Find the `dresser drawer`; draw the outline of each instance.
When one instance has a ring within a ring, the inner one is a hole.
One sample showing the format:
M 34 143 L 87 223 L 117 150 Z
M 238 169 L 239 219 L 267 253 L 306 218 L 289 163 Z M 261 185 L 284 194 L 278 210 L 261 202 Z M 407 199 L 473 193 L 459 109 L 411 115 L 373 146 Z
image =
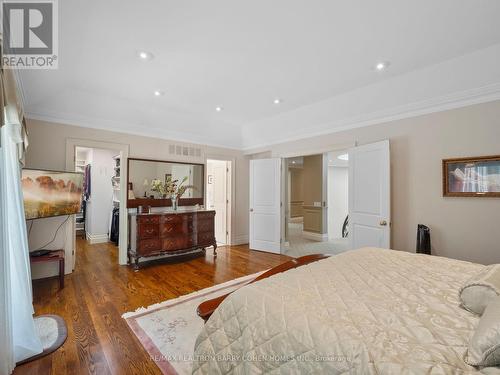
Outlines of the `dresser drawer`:
M 167 224 L 175 224 L 182 223 L 187 220 L 185 215 L 177 214 L 171 214 L 163 217 L 162 223 Z
M 210 211 L 212 212 L 203 212 L 197 213 L 197 217 L 199 221 L 202 220 L 213 220 L 215 216 L 215 211 Z
M 162 246 L 160 239 L 146 239 L 142 240 L 139 240 L 137 246 L 138 251 L 140 255 L 148 255 L 148 254 L 157 252 L 161 251 L 161 244 Z
M 206 232 L 204 233 L 198 233 L 197 240 L 198 238 L 198 245 L 201 246 L 206 246 L 213 245 L 215 242 L 215 238 L 213 232 Z
M 160 237 L 165 238 L 163 237 L 167 237 L 174 236 L 184 234 L 189 234 L 190 232 L 189 226 L 188 223 L 178 222 L 180 223 L 164 223 L 160 225 Z
M 159 225 L 157 224 L 141 224 L 138 226 L 139 234 L 140 238 L 153 238 L 158 237 L 159 233 Z
M 159 224 L 160 220 L 160 216 L 156 215 L 154 216 L 138 216 L 137 219 L 138 223 L 141 224 Z
M 165 251 L 172 251 L 185 249 L 190 248 L 196 245 L 196 243 L 195 239 L 191 236 L 171 236 L 173 237 L 165 238 L 163 240 L 162 249 Z
M 214 221 L 212 220 L 199 220 L 197 223 L 197 231 L 198 233 L 205 232 L 209 232 L 213 233 L 214 231 Z

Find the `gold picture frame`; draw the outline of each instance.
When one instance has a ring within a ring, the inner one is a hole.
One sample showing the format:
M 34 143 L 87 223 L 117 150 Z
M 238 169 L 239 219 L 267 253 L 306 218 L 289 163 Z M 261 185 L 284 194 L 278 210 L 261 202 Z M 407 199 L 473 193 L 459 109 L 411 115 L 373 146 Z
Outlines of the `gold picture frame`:
M 443 194 L 444 197 L 481 197 L 500 198 L 500 154 L 493 156 L 486 156 L 446 159 L 442 160 Z

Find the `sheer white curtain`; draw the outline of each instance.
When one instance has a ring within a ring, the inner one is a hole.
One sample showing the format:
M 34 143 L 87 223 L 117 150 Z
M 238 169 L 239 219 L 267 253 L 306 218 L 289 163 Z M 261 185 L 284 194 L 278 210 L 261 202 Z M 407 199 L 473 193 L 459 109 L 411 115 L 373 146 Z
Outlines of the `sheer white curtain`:
M 31 276 L 29 260 L 29 255 L 20 176 L 21 165 L 19 157 L 19 150 L 23 148 L 23 130 L 19 114 L 17 97 L 12 75 L 9 71 L 8 76 L 0 75 L 3 82 L 5 107 L 3 113 L 4 124 L 0 131 L 0 176 L 1 180 L 0 199 L 1 219 L 0 223 L 1 247 L 2 272 L 3 296 L 6 304 L 2 310 L 5 316 L 0 316 L 3 320 L 0 325 L 6 328 L 5 334 L 0 334 L 0 339 L 6 341 L 0 343 L 0 348 L 5 349 L 0 351 L 0 370 L 10 374 L 15 363 L 42 352 L 43 348 L 36 332 L 33 317 L 34 312 L 32 302 Z
M 3 159 L 3 134 L 0 134 L 0 374 L 2 375 L 11 373 L 15 365 L 13 350 L 13 343 L 11 325 L 11 317 L 10 278 L 10 262 L 7 249 L 7 215 L 4 196 L 5 198 L 6 185 L 5 187 L 6 176 Z

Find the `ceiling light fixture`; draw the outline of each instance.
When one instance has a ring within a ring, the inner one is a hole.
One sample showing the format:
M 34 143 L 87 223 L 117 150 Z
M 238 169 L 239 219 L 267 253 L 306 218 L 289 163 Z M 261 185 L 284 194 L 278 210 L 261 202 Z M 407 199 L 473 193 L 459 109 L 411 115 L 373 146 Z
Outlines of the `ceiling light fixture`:
M 164 94 L 164 92 L 160 90 L 156 90 L 155 92 L 154 90 L 154 95 L 157 97 L 165 95 Z
M 381 71 L 385 70 L 390 64 L 389 62 L 378 62 L 375 66 L 375 70 L 380 72 Z
M 337 157 L 339 160 L 343 160 L 345 161 L 349 160 L 348 154 L 347 153 L 345 154 L 340 155 Z
M 154 57 L 152 53 L 145 51 L 142 51 L 138 52 L 138 55 L 141 60 L 152 60 Z
M 224 109 L 223 108 L 219 106 L 214 109 L 218 112 L 220 112 Z
M 276 104 L 280 104 L 281 103 L 281 99 L 277 98 L 275 99 L 274 99 L 273 103 Z

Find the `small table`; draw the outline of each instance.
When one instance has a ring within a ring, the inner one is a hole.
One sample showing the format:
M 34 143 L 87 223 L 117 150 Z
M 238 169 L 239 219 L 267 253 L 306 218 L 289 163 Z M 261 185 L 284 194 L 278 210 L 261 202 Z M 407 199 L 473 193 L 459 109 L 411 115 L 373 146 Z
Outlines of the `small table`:
M 65 263 L 65 254 L 64 250 L 52 250 L 49 254 L 41 256 L 36 257 L 30 256 L 30 263 L 39 263 L 52 262 L 59 261 L 59 279 L 60 289 L 64 288 Z

